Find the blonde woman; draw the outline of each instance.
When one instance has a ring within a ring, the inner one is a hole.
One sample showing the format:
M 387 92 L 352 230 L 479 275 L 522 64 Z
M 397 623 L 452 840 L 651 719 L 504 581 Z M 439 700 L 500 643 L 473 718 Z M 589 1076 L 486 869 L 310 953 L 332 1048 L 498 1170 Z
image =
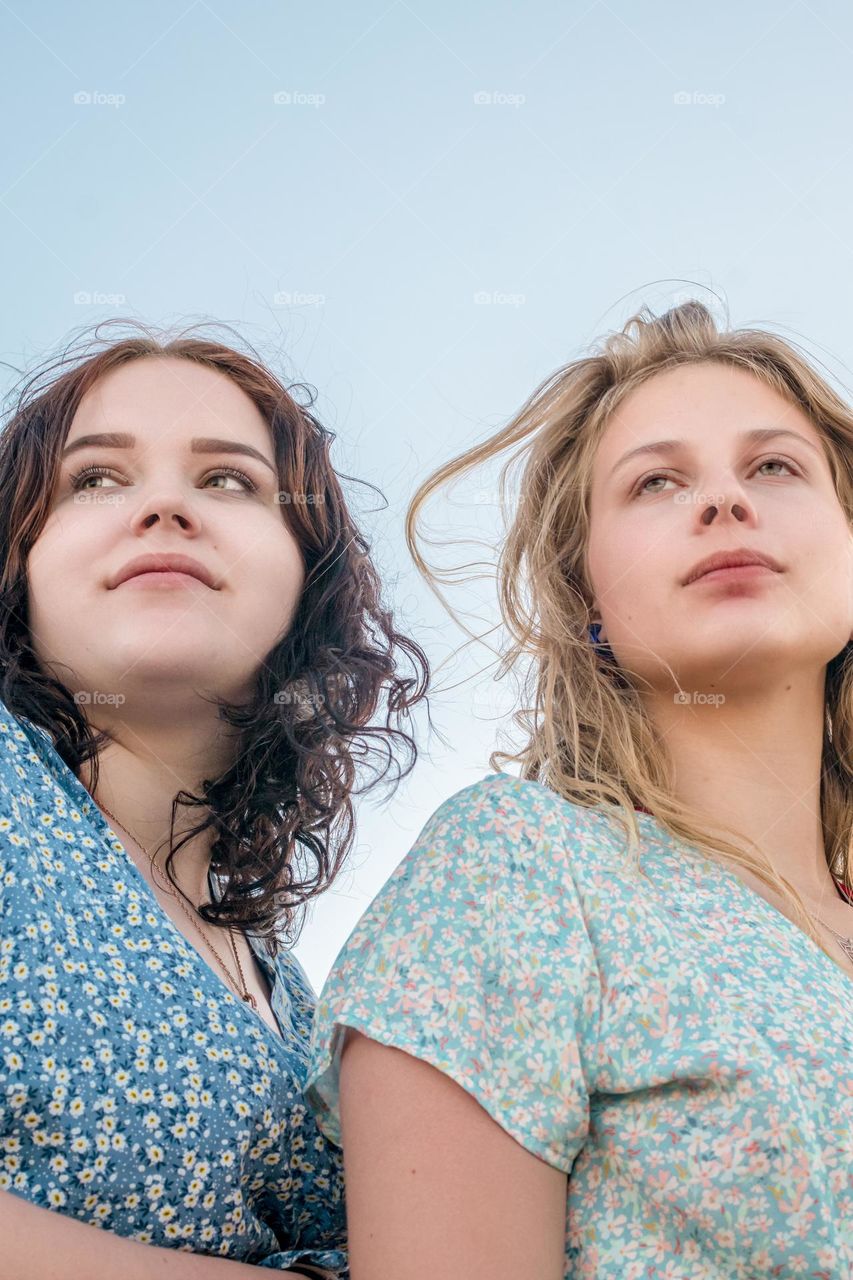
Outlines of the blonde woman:
M 439 470 L 418 492 L 409 514 L 410 547 L 422 502 L 443 483 L 510 449 L 525 463 L 518 507 L 500 558 L 501 603 L 514 642 L 505 663 L 531 659 L 532 688 L 515 720 L 527 737 L 520 751 L 491 757 L 520 763 L 520 778 L 498 770 L 442 803 L 347 942 L 320 996 L 306 1093 L 325 1134 L 343 1146 L 353 1280 L 575 1280 L 849 1279 L 853 1272 L 853 777 L 853 412 L 789 343 L 766 331 L 719 329 L 703 305 L 689 302 L 658 318 L 644 310 L 592 353 L 555 373 L 501 434 Z

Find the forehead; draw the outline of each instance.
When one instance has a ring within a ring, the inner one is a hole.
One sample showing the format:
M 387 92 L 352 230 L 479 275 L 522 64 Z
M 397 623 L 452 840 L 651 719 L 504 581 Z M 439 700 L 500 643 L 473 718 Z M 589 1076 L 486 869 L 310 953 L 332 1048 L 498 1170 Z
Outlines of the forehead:
M 593 468 L 594 478 L 600 480 L 606 477 L 619 458 L 631 448 L 665 438 L 682 439 L 694 447 L 716 442 L 727 447 L 735 444 L 742 433 L 754 428 L 780 428 L 800 433 L 813 444 L 820 445 L 822 440 L 820 433 L 802 409 L 748 371 L 716 363 L 704 363 L 659 372 L 627 395 L 609 417 L 599 442 Z
M 263 441 L 269 436 L 265 419 L 250 397 L 226 374 L 189 360 L 172 357 L 143 357 L 111 370 L 86 392 L 75 413 L 68 439 L 95 429 L 129 430 L 138 435 L 156 434 L 168 425 L 172 433 L 194 434 L 199 426 L 236 428 L 246 435 L 254 435 Z

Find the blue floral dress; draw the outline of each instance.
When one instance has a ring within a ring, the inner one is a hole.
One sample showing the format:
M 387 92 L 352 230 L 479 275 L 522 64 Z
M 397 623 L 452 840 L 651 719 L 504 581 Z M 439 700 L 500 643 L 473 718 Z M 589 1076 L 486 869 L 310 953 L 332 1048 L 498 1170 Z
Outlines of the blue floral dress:
M 174 925 L 82 784 L 58 754 L 49 733 L 0 704 L 0 1187 L 39 1205 L 149 1244 L 209 1254 L 283 1271 L 298 1260 L 348 1274 L 341 1153 L 319 1132 L 302 1094 L 315 995 L 295 956 L 282 950 L 273 962 L 260 943 L 249 939 L 269 983 L 280 1036 L 230 990 Z
M 704 851 L 670 836 L 650 814 L 638 813 L 641 864 L 649 880 L 633 873 L 622 829 L 608 812 L 569 803 L 541 784 L 497 773 L 459 791 L 441 805 L 349 937 L 319 995 L 306 1094 L 330 1140 L 341 1141 L 338 1087 L 343 1028 L 349 1027 L 435 1066 L 466 1090 L 508 1134 L 535 1156 L 567 1174 L 565 1277 L 581 1280 L 849 1280 L 853 1275 L 853 993 L 850 978 L 805 933 Z

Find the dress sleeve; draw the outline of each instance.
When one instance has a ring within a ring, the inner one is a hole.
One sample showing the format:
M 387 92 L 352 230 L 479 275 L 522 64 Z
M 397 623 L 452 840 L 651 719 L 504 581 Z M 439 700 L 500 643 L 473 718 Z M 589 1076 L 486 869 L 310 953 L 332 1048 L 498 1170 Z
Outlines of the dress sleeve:
M 306 1094 L 323 1132 L 340 1144 L 339 1071 L 344 1028 L 353 1027 L 381 1044 L 396 1047 L 436 1067 L 465 1089 L 507 1133 L 544 1161 L 568 1173 L 589 1131 L 589 1080 L 596 1050 L 601 1001 L 598 965 L 571 867 L 572 827 L 549 788 L 497 773 L 451 796 L 430 817 L 413 846 L 352 932 L 322 989 L 314 1021 Z
M 258 1265 L 269 1269 L 288 1270 L 298 1263 L 319 1268 L 337 1280 L 348 1279 L 347 1238 L 342 1153 L 319 1129 L 311 1109 L 303 1099 L 290 1111 L 292 1192 L 281 1201 L 272 1197 L 260 1212 L 263 1219 L 289 1247 L 264 1258 Z M 316 1002 L 316 997 L 306 973 L 291 951 L 281 950 L 274 962 L 275 978 L 273 1006 L 284 1035 L 294 1047 L 301 1065 L 299 1071 L 303 1080 Z
M 317 1268 L 317 1280 L 323 1280 L 326 1275 L 332 1280 L 349 1280 L 349 1272 L 339 1253 L 331 1251 L 325 1252 L 308 1252 L 298 1250 L 294 1251 L 280 1252 L 268 1256 L 257 1264 L 261 1268 L 273 1269 L 281 1271 L 288 1271 L 299 1264 Z

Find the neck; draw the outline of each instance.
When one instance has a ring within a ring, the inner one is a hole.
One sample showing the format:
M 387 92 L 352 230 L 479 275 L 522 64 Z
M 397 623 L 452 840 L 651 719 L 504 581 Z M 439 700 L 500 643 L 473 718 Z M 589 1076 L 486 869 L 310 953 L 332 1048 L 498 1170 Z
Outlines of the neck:
M 839 896 L 826 858 L 820 808 L 820 786 L 824 725 L 824 688 L 807 692 L 790 680 L 781 694 L 769 700 L 727 695 L 724 703 L 675 703 L 670 696 L 657 697 L 649 708 L 673 762 L 675 795 L 721 835 L 732 839 L 723 824 L 755 844 L 772 867 L 793 885 L 809 908 L 818 911 Z
M 202 735 L 198 726 L 171 725 L 157 731 L 123 721 L 115 724 L 99 722 L 95 729 L 107 728 L 115 738 L 100 751 L 97 789 L 93 792 L 91 762 L 82 765 L 80 780 L 110 820 L 109 810 L 163 874 L 168 855 L 172 803 L 176 794 L 183 790 L 201 796 L 204 779 L 220 777 L 227 769 L 232 758 L 224 735 L 214 736 L 208 726 Z M 200 889 L 207 898 L 207 875 L 214 832 L 209 828 L 186 842 L 173 860 L 173 873 L 186 893 L 192 895 Z M 208 815 L 203 807 L 178 804 L 175 821 L 174 842 Z

